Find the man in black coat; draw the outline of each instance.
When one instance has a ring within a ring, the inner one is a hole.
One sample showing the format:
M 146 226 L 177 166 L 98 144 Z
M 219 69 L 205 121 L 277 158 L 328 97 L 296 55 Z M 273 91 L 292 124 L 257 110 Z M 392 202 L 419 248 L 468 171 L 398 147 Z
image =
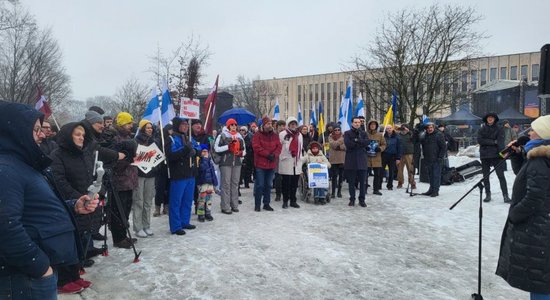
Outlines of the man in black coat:
M 352 128 L 344 133 L 344 141 L 346 148 L 346 154 L 344 167 L 349 186 L 350 199 L 349 206 L 355 206 L 355 181 L 359 181 L 359 202 L 360 206 L 365 207 L 367 206 L 365 202 L 366 180 L 368 166 L 367 163 L 367 153 L 366 148 L 368 145 L 368 137 L 366 132 L 360 129 L 361 120 L 355 116 L 352 121 Z
M 441 173 L 445 155 L 447 150 L 444 136 L 441 132 L 435 129 L 435 124 L 429 121 L 425 126 L 426 132 L 423 139 L 421 139 L 423 157 L 423 163 L 425 163 L 428 170 L 430 185 L 429 190 L 421 194 L 428 196 L 435 197 L 439 196 L 439 190 L 441 182 Z
M 483 117 L 484 126 L 479 129 L 477 139 L 480 146 L 480 157 L 482 164 L 482 168 L 483 176 L 487 178 L 483 181 L 486 193 L 486 197 L 483 201 L 487 202 L 491 201 L 491 190 L 490 181 L 488 176 L 491 166 L 495 167 L 495 171 L 499 180 L 505 204 L 511 201 L 508 194 L 506 179 L 504 175 L 504 164 L 499 164 L 504 161 L 499 155 L 500 150 L 504 149 L 504 131 L 497 123 L 499 119 L 496 113 L 489 113 Z

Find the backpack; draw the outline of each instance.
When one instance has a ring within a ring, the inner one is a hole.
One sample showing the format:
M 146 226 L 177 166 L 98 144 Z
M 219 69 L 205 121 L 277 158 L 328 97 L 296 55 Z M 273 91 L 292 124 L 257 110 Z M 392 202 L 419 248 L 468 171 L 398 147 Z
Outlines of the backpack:
M 219 136 L 219 134 L 214 140 L 210 142 L 211 156 L 213 162 L 218 165 L 222 162 L 223 156 L 223 155 L 216 152 L 215 149 L 215 142 Z

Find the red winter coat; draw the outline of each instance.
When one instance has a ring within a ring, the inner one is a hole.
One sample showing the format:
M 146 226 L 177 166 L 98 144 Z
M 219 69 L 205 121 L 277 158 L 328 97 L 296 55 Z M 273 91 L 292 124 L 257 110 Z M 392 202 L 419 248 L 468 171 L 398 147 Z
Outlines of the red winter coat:
M 265 169 L 274 169 L 277 167 L 279 155 L 280 155 L 282 147 L 280 142 L 279 137 L 274 131 L 264 133 L 262 129 L 253 135 L 252 142 L 252 146 L 254 154 L 254 164 L 256 168 Z M 271 154 L 275 155 L 273 161 L 269 161 L 267 157 Z

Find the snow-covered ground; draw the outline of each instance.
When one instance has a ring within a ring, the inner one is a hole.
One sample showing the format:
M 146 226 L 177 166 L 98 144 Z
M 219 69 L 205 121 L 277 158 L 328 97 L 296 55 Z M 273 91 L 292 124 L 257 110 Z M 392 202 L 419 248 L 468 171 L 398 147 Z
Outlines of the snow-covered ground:
M 252 189 L 243 189 L 241 212 L 230 215 L 220 214 L 219 198 L 215 199 L 214 222 L 198 223 L 194 215 L 192 223 L 197 225 L 197 230 L 188 230 L 185 236 L 169 235 L 167 216 L 152 218 L 153 237 L 139 240 L 137 247 L 142 253 L 140 263 L 133 264 L 133 251 L 110 247 L 110 256 L 96 258 L 96 263 L 83 277 L 93 282 L 94 286 L 79 295 L 62 295 L 61 299 L 322 299 L 470 299 L 471 293 L 477 292 L 478 216 L 479 194 L 476 190 L 453 210 L 448 210 L 481 176 L 462 183 L 442 187 L 438 199 L 422 196 L 410 197 L 403 189 L 383 190 L 383 196 L 367 195 L 367 208 L 347 206 L 347 186 L 342 199 L 337 198 L 324 207 L 300 202 L 301 209 L 281 209 L 281 202 L 272 202 L 275 212 L 254 212 Z M 493 201 L 484 205 L 483 243 L 482 294 L 485 299 L 528 299 L 528 294 L 508 286 L 506 282 L 494 274 L 498 258 L 501 234 L 507 215 L 508 205 L 503 203 L 497 177 L 492 176 Z M 473 159 L 466 157 L 451 157 L 451 165 L 460 165 Z M 510 192 L 514 178 L 510 167 L 506 175 Z M 425 192 L 428 184 L 418 183 L 418 192 Z

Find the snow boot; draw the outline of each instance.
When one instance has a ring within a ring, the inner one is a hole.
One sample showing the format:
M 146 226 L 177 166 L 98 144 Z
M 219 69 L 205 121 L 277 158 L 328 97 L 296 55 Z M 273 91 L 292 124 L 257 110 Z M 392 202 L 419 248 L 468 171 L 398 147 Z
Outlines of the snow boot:
M 364 200 L 361 201 L 360 199 L 359 204 L 361 207 L 367 207 L 367 205 Z
M 288 207 L 288 201 L 283 201 L 282 209 L 283 207 L 283 209 L 287 209 Z
M 295 202 L 291 202 L 290 205 L 290 207 L 296 208 L 300 208 L 300 206 Z
M 504 194 L 503 196 L 504 200 L 504 203 L 510 203 L 513 201 L 509 198 L 508 194 Z
M 155 211 L 154 209 L 153 217 L 159 217 L 161 214 L 160 210 L 160 206 L 155 206 Z
M 275 201 L 281 201 L 281 195 L 277 194 L 274 200 Z
M 198 221 L 201 222 L 205 222 L 205 216 L 203 215 L 199 215 L 198 217 Z
M 488 192 L 487 191 L 485 199 L 482 200 L 485 202 L 489 202 L 493 199 L 491 199 L 491 194 L 492 193 Z
M 167 204 L 165 204 L 163 208 L 162 214 L 168 215 L 169 213 L 169 205 Z
M 211 214 L 206 214 L 205 217 L 206 220 L 209 221 L 213 221 L 214 219 Z
M 355 206 L 355 200 L 354 199 L 350 199 L 349 204 L 348 202 L 348 206 Z
M 337 196 L 338 198 L 342 198 L 341 189 L 338 189 Z

